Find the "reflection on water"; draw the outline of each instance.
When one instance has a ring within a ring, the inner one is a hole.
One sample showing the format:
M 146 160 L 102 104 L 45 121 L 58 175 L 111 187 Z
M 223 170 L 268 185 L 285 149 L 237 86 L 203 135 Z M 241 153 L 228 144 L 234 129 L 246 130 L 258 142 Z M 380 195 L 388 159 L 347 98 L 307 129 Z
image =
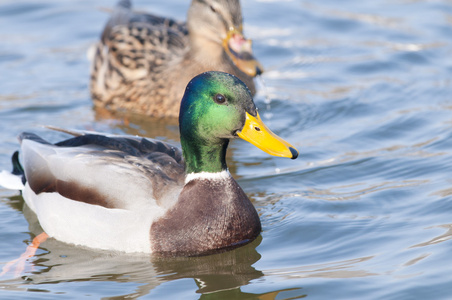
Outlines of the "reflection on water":
M 335 201 L 354 200 L 358 199 L 367 194 L 372 193 L 393 189 L 398 189 L 421 185 L 428 182 L 427 180 L 405 180 L 407 181 L 395 182 L 386 182 L 369 185 L 364 183 L 356 183 L 349 185 L 333 187 L 326 189 L 309 189 L 308 193 L 302 195 L 307 198 L 316 199 L 321 199 L 331 201 Z M 302 196 L 295 194 L 287 194 L 281 197 L 282 198 L 287 197 Z
M 162 276 L 166 280 L 171 280 L 188 277 L 194 278 L 199 288 L 197 293 L 210 293 L 218 291 L 234 289 L 246 285 L 252 280 L 256 279 L 262 276 L 262 272 L 255 269 L 252 265 L 258 261 L 261 257 L 255 248 L 261 243 L 261 236 L 257 240 L 248 245 L 229 252 L 207 256 L 186 258 L 174 258 L 170 259 L 164 258 L 154 258 L 152 261 L 156 269 Z
M 43 243 L 40 251 L 33 260 L 32 265 L 27 267 L 31 270 L 21 277 L 27 282 L 40 286 L 65 282 L 97 281 L 133 282 L 138 286 L 137 290 L 123 296 L 129 298 L 137 298 L 147 294 L 156 287 L 166 282 L 187 278 L 193 278 L 198 288 L 197 293 L 204 294 L 209 294 L 217 292 L 230 294 L 234 290 L 240 290 L 241 286 L 247 285 L 250 281 L 263 276 L 263 272 L 256 270 L 252 265 L 262 257 L 256 250 L 261 240 L 260 236 L 256 241 L 238 249 L 214 255 L 198 257 L 182 258 L 174 258 L 150 257 L 146 255 L 126 255 L 111 252 L 90 250 L 72 246 L 50 239 Z M 23 290 L 21 280 L 1 278 L 0 287 L 7 290 Z
M 445 242 L 451 239 L 452 239 L 452 224 L 446 224 L 442 225 L 439 225 L 426 228 L 427 229 L 431 229 L 438 228 L 445 229 L 446 232 L 426 242 L 420 243 L 412 246 L 409 248 L 423 247 L 440 243 Z
M 331 263 L 307 266 L 300 266 L 292 268 L 288 268 L 276 270 L 266 270 L 265 275 L 280 276 L 289 279 L 298 277 L 299 278 L 311 277 L 332 278 L 351 278 L 373 276 L 379 275 L 379 274 L 370 272 L 365 270 L 356 269 L 360 263 L 365 262 L 372 259 L 374 256 L 365 257 L 336 262 L 331 262 Z

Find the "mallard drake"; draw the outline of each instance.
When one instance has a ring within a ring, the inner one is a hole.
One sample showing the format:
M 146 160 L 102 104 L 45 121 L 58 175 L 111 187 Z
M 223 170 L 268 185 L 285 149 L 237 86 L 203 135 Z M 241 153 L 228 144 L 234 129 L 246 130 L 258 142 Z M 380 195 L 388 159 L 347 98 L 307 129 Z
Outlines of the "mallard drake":
M 253 77 L 262 73 L 263 69 L 259 62 L 254 58 L 251 47 L 251 41 L 244 38 L 242 31 L 242 14 L 239 0 L 192 0 L 185 23 L 149 14 L 131 12 L 131 1 L 121 0 L 109 20 L 95 49 L 91 72 L 90 89 L 95 106 L 115 111 L 124 110 L 156 117 L 177 117 L 179 112 L 179 103 L 186 85 L 197 74 L 208 71 L 222 71 L 237 75 L 249 88 L 254 96 L 255 90 Z
M 194 77 L 187 86 L 180 107 L 179 125 L 182 150 L 162 141 L 134 136 L 121 136 L 87 132 L 64 131 L 75 136 L 53 145 L 33 133 L 20 134 L 22 169 L 15 158 L 16 174 L 23 173 L 24 177 L 23 196 L 29 207 L 35 212 L 42 227 L 49 236 L 61 241 L 93 248 L 129 252 L 160 253 L 164 255 L 199 255 L 236 247 L 252 241 L 260 234 L 261 224 L 256 210 L 244 192 L 228 171 L 225 156 L 230 139 L 240 137 L 272 155 L 295 159 L 299 152 L 290 144 L 272 133 L 262 122 L 249 90 L 236 76 L 220 72 L 207 72 Z

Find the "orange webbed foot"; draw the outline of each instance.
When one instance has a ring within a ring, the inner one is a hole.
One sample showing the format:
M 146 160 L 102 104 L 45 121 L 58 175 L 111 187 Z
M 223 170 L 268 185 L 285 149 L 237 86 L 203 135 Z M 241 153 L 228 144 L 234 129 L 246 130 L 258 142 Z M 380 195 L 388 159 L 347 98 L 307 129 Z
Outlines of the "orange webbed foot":
M 30 258 L 34 256 L 41 243 L 43 243 L 48 237 L 48 235 L 44 232 L 34 238 L 32 242 L 27 248 L 25 252 L 18 258 L 9 262 L 2 268 L 2 272 L 0 273 L 0 277 L 3 276 L 9 272 L 14 265 L 16 265 L 15 267 L 14 276 L 18 278 L 23 271 L 25 267 L 25 262 Z

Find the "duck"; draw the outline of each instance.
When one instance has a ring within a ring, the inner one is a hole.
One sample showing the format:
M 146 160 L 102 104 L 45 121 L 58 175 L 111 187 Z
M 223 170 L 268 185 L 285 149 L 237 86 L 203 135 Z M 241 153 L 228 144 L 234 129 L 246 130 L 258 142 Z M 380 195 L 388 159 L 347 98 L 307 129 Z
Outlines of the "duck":
M 90 92 L 95 107 L 105 111 L 119 112 L 131 112 L 158 118 L 177 118 L 179 113 L 179 102 L 182 97 L 185 86 L 196 75 L 206 71 L 223 71 L 239 77 L 248 87 L 253 95 L 257 92 L 252 78 L 263 73 L 263 67 L 253 54 L 251 41 L 243 36 L 243 20 L 239 0 L 192 0 L 187 15 L 187 22 L 181 22 L 168 18 L 140 12 L 133 12 L 131 2 L 127 0 L 121 0 L 115 8 L 102 33 L 100 40 L 91 50 L 92 61 L 91 65 Z
M 49 127 L 66 133 L 72 136 L 56 143 L 50 143 L 34 133 L 20 133 L 20 155 L 13 154 L 14 171 L 10 174 L 20 187 L 25 202 L 36 215 L 46 236 L 66 243 L 88 248 L 129 253 L 151 253 L 164 256 L 199 256 L 228 250 L 247 244 L 260 235 L 261 223 L 255 207 L 229 171 L 226 162 L 226 153 L 230 139 L 241 138 L 273 156 L 295 159 L 299 153 L 295 147 L 271 131 L 261 119 L 249 89 L 238 77 L 224 72 L 212 71 L 198 74 L 188 83 L 180 105 L 179 125 L 181 149 L 166 142 L 140 136 L 104 134 L 96 132 L 71 130 Z M 4 183 L 0 176 L 0 185 L 13 187 Z M 36 249 L 38 245 L 34 239 L 32 246 Z

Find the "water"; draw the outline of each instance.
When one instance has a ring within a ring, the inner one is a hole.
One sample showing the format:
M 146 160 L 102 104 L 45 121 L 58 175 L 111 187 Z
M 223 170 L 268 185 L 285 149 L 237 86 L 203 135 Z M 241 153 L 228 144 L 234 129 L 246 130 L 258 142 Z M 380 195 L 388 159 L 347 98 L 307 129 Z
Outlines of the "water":
M 45 242 L 28 264 L 21 277 L 1 278 L 0 298 L 67 299 L 99 298 L 182 299 L 408 299 L 450 299 L 452 295 L 451 257 L 452 241 L 452 65 L 452 2 L 447 0 L 417 1 L 307 1 L 245 0 L 243 4 L 246 35 L 254 40 L 255 53 L 265 67 L 265 88 L 261 87 L 256 102 L 267 125 L 302 151 L 296 161 L 271 157 L 243 141 L 234 141 L 228 154 L 231 171 L 259 211 L 263 226 L 262 237 L 249 245 L 226 253 L 196 258 L 161 259 L 84 250 L 52 240 Z M 115 3 L 108 1 L 9 1 L 0 3 L 0 169 L 10 169 L 9 157 L 18 147 L 16 136 L 21 131 L 32 130 L 55 142 L 64 135 L 42 129 L 41 125 L 143 135 L 160 138 L 178 144 L 178 124 L 131 116 L 115 118 L 93 110 L 87 87 L 90 67 L 85 52 L 98 37 L 108 15 L 105 11 Z M 30 241 L 36 225 L 25 220 L 21 197 L 16 192 L 0 189 L 0 265 L 18 257 Z M 172 0 L 154 3 L 135 1 L 136 8 L 184 19 L 188 1 Z

